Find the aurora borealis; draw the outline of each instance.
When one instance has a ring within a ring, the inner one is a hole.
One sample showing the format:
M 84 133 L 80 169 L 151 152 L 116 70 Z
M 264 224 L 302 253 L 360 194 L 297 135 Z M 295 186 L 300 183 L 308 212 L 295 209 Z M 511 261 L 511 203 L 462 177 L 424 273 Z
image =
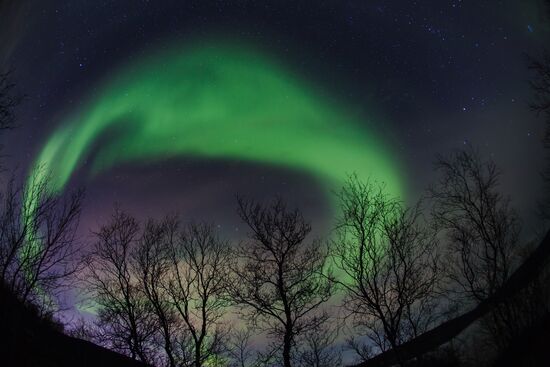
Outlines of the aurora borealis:
M 386 183 L 388 192 L 395 196 L 402 196 L 403 185 L 398 166 L 389 146 L 367 128 L 366 124 L 340 107 L 327 101 L 298 77 L 292 75 L 266 56 L 245 46 L 211 41 L 202 46 L 187 46 L 158 54 L 112 73 L 84 108 L 62 121 L 41 150 L 34 166 L 34 175 L 52 175 L 52 190 L 58 192 L 62 190 L 78 165 L 84 160 L 91 160 L 92 172 L 96 173 L 126 161 L 160 160 L 185 155 L 209 159 L 227 159 L 251 161 L 305 171 L 320 179 L 326 187 L 334 189 L 347 175 L 355 173 L 362 179 L 373 178 Z M 90 153 L 92 145 L 110 131 L 111 135 L 104 139 L 94 155 Z
M 13 172 L 24 188 L 51 177 L 52 194 L 65 195 L 82 186 L 86 193 L 78 234 L 78 245 L 84 253 L 91 244 L 92 233 L 108 220 L 116 204 L 143 220 L 177 212 L 183 221 L 204 220 L 212 223 L 222 236 L 239 241 L 247 231 L 236 214 L 236 194 L 260 201 L 279 196 L 303 211 L 317 236 L 329 239 L 337 209 L 333 193 L 348 174 L 356 173 L 361 179 L 371 178 L 384 182 L 389 193 L 412 204 L 423 197 L 426 188 L 434 182 L 433 163 L 436 155 L 471 146 L 502 168 L 502 188 L 525 221 L 530 224 L 540 188 L 540 170 L 544 163 L 542 144 L 543 125 L 528 109 L 531 94 L 525 54 L 536 55 L 546 43 L 550 29 L 541 19 L 538 0 L 514 1 L 440 1 L 244 1 L 170 0 L 64 1 L 6 0 L 7 17 L 0 18 L 0 71 L 10 69 L 18 90 L 28 98 L 16 109 L 17 129 L 3 133 L 2 145 L 4 177 Z M 69 309 L 78 295 L 69 295 Z M 32 214 L 33 203 L 28 203 L 27 216 Z

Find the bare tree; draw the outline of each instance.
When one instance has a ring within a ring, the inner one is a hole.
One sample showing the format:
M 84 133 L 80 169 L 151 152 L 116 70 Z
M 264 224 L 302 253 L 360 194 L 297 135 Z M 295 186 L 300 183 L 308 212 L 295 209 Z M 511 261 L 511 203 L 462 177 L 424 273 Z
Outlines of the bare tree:
M 63 331 L 68 335 L 73 337 L 91 342 L 100 344 L 97 339 L 97 337 L 99 334 L 95 329 L 95 325 L 90 321 L 86 320 L 84 317 L 80 316 L 80 317 L 73 319 L 68 327 Z
M 530 105 L 531 109 L 537 113 L 537 115 L 542 115 L 546 124 L 546 130 L 543 143 L 547 151 L 547 165 L 546 169 L 541 173 L 545 183 L 546 195 L 540 203 L 542 217 L 547 220 L 550 219 L 550 197 L 548 194 L 550 187 L 550 156 L 548 153 L 550 150 L 550 51 L 546 50 L 542 57 L 538 59 L 530 58 L 529 63 L 529 69 L 535 73 L 535 78 L 531 83 L 531 88 L 535 94 L 533 100 Z M 550 5 L 547 6 L 550 10 Z
M 550 50 L 545 49 L 540 57 L 528 57 L 529 69 L 535 74 L 534 79 L 530 81 L 532 92 L 533 90 L 533 99 L 530 104 L 531 109 L 538 115 L 542 115 L 546 124 L 546 129 L 543 143 L 547 151 L 546 156 L 547 163 L 545 168 L 542 172 L 542 177 L 544 181 L 544 195 L 539 203 L 540 214 L 543 220 L 550 220 L 550 184 L 550 91 Z M 550 22 L 550 0 L 545 0 L 543 6 L 545 10 L 544 14 L 546 22 Z
M 375 349 L 372 343 L 365 342 L 364 339 L 368 339 L 368 337 L 360 337 L 356 335 L 352 334 L 346 338 L 346 342 L 345 349 L 349 350 L 355 353 L 356 356 L 355 361 L 357 363 L 369 363 L 367 362 L 376 355 Z
M 225 333 L 220 321 L 227 307 L 227 303 L 222 296 L 224 291 L 224 285 L 227 274 L 227 267 L 229 260 L 229 246 L 216 235 L 211 225 L 203 224 L 191 224 L 180 232 L 178 240 L 168 242 L 170 246 L 169 251 L 170 265 L 169 274 L 166 280 L 165 287 L 174 307 L 185 326 L 185 330 L 190 334 L 190 346 L 192 364 L 197 367 L 203 366 L 216 360 L 223 352 Z
M 335 266 L 343 272 L 338 282 L 345 291 L 344 307 L 350 314 L 356 328 L 363 331 L 382 351 L 394 348 L 425 331 L 434 321 L 435 293 L 440 273 L 438 264 L 437 245 L 434 237 L 420 222 L 421 216 L 420 207 L 416 206 L 406 210 L 397 199 L 389 197 L 385 192 L 384 186 L 371 181 L 362 182 L 355 176 L 351 176 L 338 194 L 341 206 L 341 216 L 336 227 L 337 239 L 333 242 Z M 363 355 L 368 356 L 370 352 L 356 345 Z
M 449 261 L 450 277 L 456 282 L 467 297 L 479 302 L 491 296 L 499 289 L 510 274 L 513 263 L 512 255 L 518 243 L 519 225 L 517 215 L 509 206 L 509 200 L 498 191 L 499 178 L 500 174 L 493 162 L 483 162 L 477 153 L 471 150 L 456 152 L 448 158 L 440 157 L 435 165 L 441 176 L 439 181 L 429 192 L 433 202 L 432 218 L 436 227 L 445 232 L 449 241 L 451 261 Z
M 326 323 L 319 325 L 315 328 L 309 330 L 301 336 L 302 341 L 299 343 L 301 347 L 298 353 L 297 364 L 302 367 L 331 367 L 341 365 L 342 359 L 342 354 L 340 349 L 334 345 L 338 336 L 338 328 L 333 325 Z
M 68 197 L 59 197 L 52 195 L 48 185 L 48 180 L 31 180 L 24 191 L 12 178 L 8 183 L 5 191 L 1 196 L 2 201 L 0 211 L 0 279 L 5 286 L 22 301 L 39 307 L 41 312 L 51 312 L 57 295 L 65 288 L 70 277 L 78 269 L 78 260 L 76 256 L 75 235 L 80 215 L 83 192 L 79 191 Z
M 168 217 L 160 222 L 149 220 L 144 229 L 136 249 L 132 254 L 135 261 L 135 267 L 140 289 L 149 303 L 157 320 L 160 334 L 161 345 L 165 353 L 166 365 L 174 367 L 188 360 L 182 350 L 176 350 L 178 343 L 183 341 L 177 339 L 181 330 L 181 324 L 177 317 L 175 309 L 165 286 L 170 274 L 172 264 L 170 254 L 171 246 L 177 236 L 177 217 Z
M 458 286 L 458 292 L 462 298 L 478 303 L 491 297 L 499 290 L 509 277 L 518 260 L 514 257 L 518 252 L 518 239 L 520 228 L 516 213 L 509 207 L 509 199 L 503 196 L 498 189 L 500 172 L 492 161 L 484 162 L 475 151 L 470 150 L 457 152 L 446 158 L 440 157 L 436 165 L 441 177 L 438 183 L 429 191 L 433 201 L 432 215 L 436 228 L 443 231 L 447 236 L 449 247 L 448 275 L 452 282 Z M 494 327 L 492 333 L 496 341 L 506 340 L 514 335 L 516 327 L 511 302 L 500 304 L 490 316 L 490 324 Z
M 252 349 L 251 342 L 252 334 L 249 328 L 233 331 L 229 336 L 228 341 L 227 351 L 229 358 L 229 367 L 247 367 L 256 365 L 257 357 Z
M 98 241 L 88 259 L 85 281 L 92 296 L 98 307 L 100 337 L 111 347 L 143 361 L 170 366 L 197 366 L 212 365 L 221 357 L 225 341 L 225 330 L 220 323 L 227 303 L 222 296 L 224 280 L 226 276 L 229 251 L 228 245 L 217 236 L 209 224 L 193 224 L 181 229 L 177 217 L 169 216 L 160 221 L 149 220 L 142 229 L 136 219 L 117 209 L 110 223 L 97 232 Z
M 139 238 L 139 225 L 136 220 L 125 213 L 117 209 L 113 215 L 111 222 L 101 228 L 96 234 L 97 240 L 86 262 L 86 271 L 83 279 L 97 309 L 99 336 L 103 343 L 113 349 L 126 354 L 135 359 L 148 363 L 152 362 L 154 339 L 158 326 L 152 307 L 144 295 L 138 279 L 135 274 L 132 256 L 132 252 L 136 246 Z
M 237 305 L 243 308 L 242 316 L 256 328 L 266 331 L 270 337 L 277 341 L 276 345 L 282 353 L 279 358 L 285 367 L 290 367 L 296 350 L 296 337 L 309 331 L 326 321 L 327 315 L 320 310 L 322 305 L 331 297 L 334 288 L 327 270 L 327 253 L 318 242 L 304 242 L 312 229 L 298 210 L 289 210 L 280 198 L 265 206 L 240 199 L 238 214 L 250 229 L 249 240 L 235 251 L 230 280 L 228 284 L 228 296 Z

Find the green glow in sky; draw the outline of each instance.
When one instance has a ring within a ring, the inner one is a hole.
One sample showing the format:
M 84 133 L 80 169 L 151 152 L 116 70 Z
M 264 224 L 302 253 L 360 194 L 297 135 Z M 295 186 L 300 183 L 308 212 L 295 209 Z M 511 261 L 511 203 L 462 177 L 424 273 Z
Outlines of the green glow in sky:
M 370 177 L 386 183 L 389 195 L 403 197 L 403 186 L 399 166 L 388 145 L 372 132 L 364 119 L 349 112 L 266 55 L 245 46 L 221 42 L 190 45 L 157 53 L 113 72 L 98 87 L 85 105 L 61 122 L 45 143 L 36 160 L 31 177 L 38 181 L 49 173 L 52 179 L 51 188 L 54 193 L 62 191 L 77 168 L 87 161 L 91 176 L 123 163 L 153 161 L 183 156 L 189 156 L 207 160 L 239 160 L 288 168 L 313 175 L 328 189 L 336 189 L 347 175 L 355 172 L 361 180 Z

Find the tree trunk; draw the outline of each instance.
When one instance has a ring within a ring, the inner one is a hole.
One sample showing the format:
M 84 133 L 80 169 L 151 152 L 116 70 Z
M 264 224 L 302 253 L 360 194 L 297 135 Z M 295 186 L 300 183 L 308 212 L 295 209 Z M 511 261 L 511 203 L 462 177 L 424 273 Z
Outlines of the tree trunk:
M 201 346 L 199 345 L 197 345 L 195 349 L 195 367 L 201 367 L 202 365 L 201 361 L 202 357 L 201 352 Z
M 291 356 L 292 336 L 292 332 L 290 328 L 286 327 L 285 331 L 283 349 L 283 363 L 284 367 L 291 367 Z

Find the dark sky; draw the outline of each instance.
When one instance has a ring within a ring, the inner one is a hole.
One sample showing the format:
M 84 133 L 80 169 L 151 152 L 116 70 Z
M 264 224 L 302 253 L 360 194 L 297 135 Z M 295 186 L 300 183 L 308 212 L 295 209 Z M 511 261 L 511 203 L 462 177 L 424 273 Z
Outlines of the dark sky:
M 259 44 L 288 65 L 291 69 L 356 110 L 380 117 L 374 127 L 396 151 L 404 166 L 407 183 L 414 200 L 433 179 L 434 155 L 470 145 L 497 162 L 503 172 L 503 186 L 528 222 L 540 189 L 538 171 L 543 164 L 541 142 L 544 125 L 528 108 L 530 94 L 526 55 L 539 56 L 550 33 L 544 22 L 542 7 L 537 0 L 417 1 L 138 1 L 4 1 L 0 12 L 0 67 L 11 68 L 19 90 L 29 96 L 17 112 L 19 128 L 3 136 L 7 164 L 26 172 L 50 133 L 61 124 L 63 116 L 80 107 L 97 89 L 98 81 L 118 67 L 172 43 L 205 37 L 220 37 L 249 41 Z M 87 192 L 82 228 L 93 228 L 110 212 L 114 201 L 141 216 L 156 215 L 177 210 L 187 218 L 202 218 L 215 222 L 227 233 L 237 233 L 240 228 L 234 215 L 235 194 L 240 193 L 263 199 L 276 194 L 284 195 L 324 229 L 331 222 L 326 197 L 312 177 L 280 168 L 235 161 L 207 161 L 188 158 L 178 158 L 164 161 L 115 167 L 90 180 L 78 176 L 71 181 L 71 187 L 85 185 Z

